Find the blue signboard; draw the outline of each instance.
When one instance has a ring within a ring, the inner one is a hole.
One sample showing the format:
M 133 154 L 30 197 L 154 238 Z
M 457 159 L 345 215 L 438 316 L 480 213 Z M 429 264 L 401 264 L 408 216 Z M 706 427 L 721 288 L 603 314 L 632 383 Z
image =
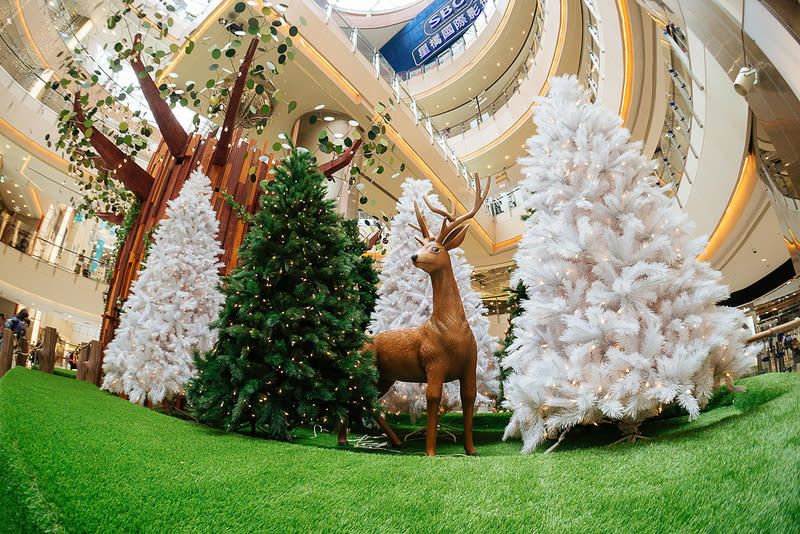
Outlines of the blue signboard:
M 412 20 L 379 50 L 396 72 L 403 72 L 433 61 L 436 57 L 449 48 L 470 26 L 482 11 L 486 0 L 435 0 Z

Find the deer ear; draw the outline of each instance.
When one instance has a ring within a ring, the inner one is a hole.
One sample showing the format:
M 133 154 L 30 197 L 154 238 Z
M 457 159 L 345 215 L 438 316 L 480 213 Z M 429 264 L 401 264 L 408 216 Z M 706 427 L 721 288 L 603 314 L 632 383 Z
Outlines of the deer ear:
M 449 251 L 461 245 L 469 228 L 469 225 L 465 225 L 459 229 L 455 230 L 448 235 L 444 240 L 442 244 L 448 252 Z

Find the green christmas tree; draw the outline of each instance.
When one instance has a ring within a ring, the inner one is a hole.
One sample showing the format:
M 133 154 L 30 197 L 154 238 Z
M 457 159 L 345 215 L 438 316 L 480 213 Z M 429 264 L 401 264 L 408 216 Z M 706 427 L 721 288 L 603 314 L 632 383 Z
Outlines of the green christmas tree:
M 342 219 L 342 223 L 348 238 L 346 242 L 347 252 L 357 255 L 359 258 L 355 265 L 352 278 L 357 299 L 365 316 L 365 322 L 360 325 L 358 330 L 362 332 L 366 331 L 369 319 L 374 309 L 377 299 L 376 287 L 379 282 L 379 276 L 374 267 L 374 260 L 370 257 L 362 255 L 366 252 L 366 245 L 361 238 L 358 227 L 358 221 L 354 219 Z
M 500 379 L 499 394 L 496 406 L 500 406 L 504 399 L 503 390 L 503 385 L 506 378 L 512 371 L 503 367 L 502 363 L 508 349 L 516 338 L 514 331 L 514 319 L 521 315 L 523 311 L 521 307 L 521 302 L 528 297 L 525 286 L 521 281 L 514 287 L 507 287 L 503 289 L 507 295 L 507 301 L 509 308 L 508 326 L 505 332 L 504 338 L 501 340 L 500 347 L 494 354 L 500 365 Z
M 376 371 L 373 354 L 359 352 L 366 339 L 364 331 L 375 296 L 375 272 L 370 273 L 372 260 L 361 256 L 365 248 L 358 238 L 357 229 L 336 214 L 333 201 L 325 200 L 324 176 L 317 169 L 311 153 L 294 149 L 275 170 L 275 179 L 264 183 L 265 193 L 241 248 L 239 265 L 225 281 L 225 305 L 216 324 L 220 337 L 210 352 L 194 357 L 199 376 L 188 387 L 188 399 L 196 416 L 202 421 L 231 431 L 249 427 L 252 432 L 261 429 L 272 439 L 289 440 L 291 427 L 306 423 L 317 423 L 333 428 L 342 420 L 358 421 L 377 415 Z
M 503 289 L 507 296 L 507 301 L 509 308 L 508 326 L 505 332 L 503 340 L 501 340 L 500 347 L 494 354 L 499 364 L 500 376 L 499 394 L 497 399 L 496 406 L 500 407 L 505 398 L 504 395 L 504 383 L 511 370 L 503 367 L 502 362 L 507 354 L 508 349 L 516 338 L 514 331 L 514 319 L 522 314 L 521 302 L 527 298 L 527 292 L 524 285 L 521 281 L 514 287 L 507 287 Z M 527 221 L 533 214 L 535 210 L 529 209 L 519 218 L 523 221 Z M 512 272 L 511 268 L 508 272 Z

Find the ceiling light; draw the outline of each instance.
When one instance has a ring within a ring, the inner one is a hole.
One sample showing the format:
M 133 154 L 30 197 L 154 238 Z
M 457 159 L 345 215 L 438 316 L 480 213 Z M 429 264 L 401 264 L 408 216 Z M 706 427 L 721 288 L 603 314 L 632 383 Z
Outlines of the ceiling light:
M 762 262 L 766 262 L 767 260 L 766 258 L 762 258 L 761 260 Z
M 6 149 L 10 149 L 11 148 L 9 144 L 7 144 L 5 145 Z
M 508 154 L 507 156 L 506 154 L 505 159 L 508 160 L 509 158 Z
M 18 184 L 15 183 L 14 186 L 17 187 L 18 187 Z
M 359 124 L 358 121 L 351 119 L 348 122 L 349 125 L 352 126 L 356 127 L 360 125 Z
M 319 110 L 324 108 L 326 106 L 323 104 L 321 104 L 314 107 L 314 110 Z
M 491 165 L 487 165 L 487 168 L 490 169 L 491 169 Z
M 326 116 L 322 119 L 325 121 L 330 122 L 335 120 L 335 117 L 331 116 Z

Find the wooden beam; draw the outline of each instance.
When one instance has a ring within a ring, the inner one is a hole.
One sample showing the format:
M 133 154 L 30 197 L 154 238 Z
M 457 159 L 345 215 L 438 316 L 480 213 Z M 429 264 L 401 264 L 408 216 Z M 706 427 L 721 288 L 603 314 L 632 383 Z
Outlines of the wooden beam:
M 356 152 L 362 143 L 362 139 L 357 139 L 344 153 L 335 159 L 325 163 L 319 166 L 319 170 L 327 177 L 331 177 L 334 173 L 348 165 L 352 160 Z
M 171 155 L 179 161 L 185 156 L 185 151 L 190 138 L 178 121 L 166 101 L 162 99 L 158 88 L 150 76 L 141 60 L 140 53 L 135 51 L 130 60 L 131 65 L 136 73 L 143 93 L 154 116 L 162 136 L 169 149 Z M 136 34 L 134 41 L 134 47 L 141 42 L 141 34 Z
M 382 233 L 382 229 L 378 229 L 378 231 L 368 240 L 367 247 L 367 251 L 371 250 L 373 248 L 380 238 Z
M 145 201 L 154 182 L 153 177 L 149 174 L 118 148 L 115 144 L 95 128 L 89 140 L 102 159 L 103 168 L 107 170 L 141 201 Z M 80 103 L 80 92 L 74 95 L 73 109 L 76 114 L 73 120 L 76 127 L 85 135 L 86 129 L 84 122 L 84 117 Z
M 224 166 L 226 162 L 236 120 L 250 66 L 258 44 L 258 39 L 254 37 L 251 41 L 238 72 L 237 78 L 232 89 L 228 104 L 226 110 L 220 139 L 216 146 L 216 150 L 211 164 L 218 166 Z
M 120 214 L 109 212 L 97 212 L 97 217 L 103 220 L 112 224 L 121 225 L 121 224 L 125 216 Z

